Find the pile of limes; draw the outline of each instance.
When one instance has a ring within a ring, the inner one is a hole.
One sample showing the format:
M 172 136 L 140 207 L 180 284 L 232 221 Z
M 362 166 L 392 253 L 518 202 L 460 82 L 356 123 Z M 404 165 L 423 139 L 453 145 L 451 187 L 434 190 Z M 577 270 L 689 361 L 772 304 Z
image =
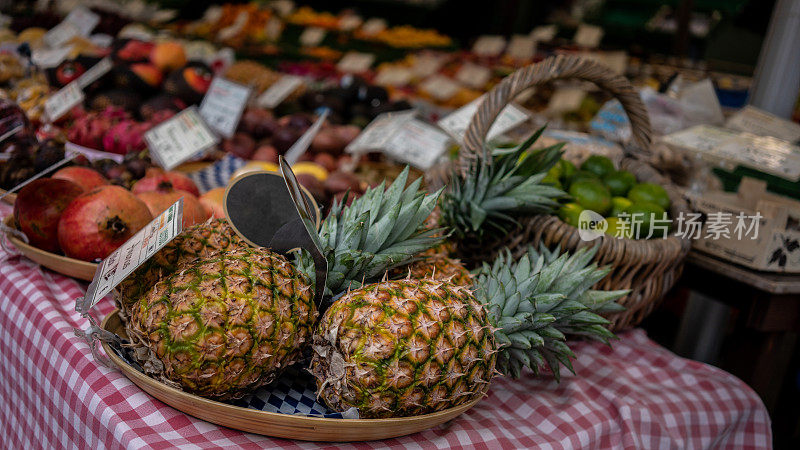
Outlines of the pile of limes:
M 591 155 L 578 169 L 569 161 L 562 159 L 550 169 L 542 182 L 556 186 L 568 192 L 570 196 L 557 212 L 560 219 L 571 225 L 578 227 L 580 213 L 585 210 L 591 210 L 605 217 L 609 227 L 605 233 L 618 237 L 634 238 L 661 237 L 669 226 L 667 210 L 670 206 L 669 196 L 662 186 L 650 183 L 637 183 L 636 177 L 630 172 L 616 169 L 609 158 L 599 155 Z

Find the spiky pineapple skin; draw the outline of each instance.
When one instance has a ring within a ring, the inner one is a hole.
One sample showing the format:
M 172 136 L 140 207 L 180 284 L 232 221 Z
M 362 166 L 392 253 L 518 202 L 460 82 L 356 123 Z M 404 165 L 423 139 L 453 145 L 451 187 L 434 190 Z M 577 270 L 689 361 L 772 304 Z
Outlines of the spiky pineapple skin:
M 307 278 L 282 256 L 265 249 L 242 248 L 188 264 L 181 270 L 159 281 L 149 292 L 133 305 L 127 327 L 133 350 L 146 372 L 185 391 L 206 397 L 223 400 L 240 397 L 273 381 L 280 371 L 300 359 L 303 344 L 310 340 L 317 315 L 311 286 Z
M 427 257 L 427 253 L 423 253 L 423 259 L 414 262 L 406 266 L 393 270 L 394 278 L 406 276 L 415 279 L 432 279 L 440 281 L 447 281 L 460 286 L 471 287 L 472 283 L 472 277 L 470 273 L 459 260 L 436 254 Z
M 199 258 L 208 258 L 220 252 L 248 246 L 246 242 L 237 235 L 227 220 L 223 218 L 210 220 L 206 222 L 192 226 L 183 231 L 148 260 L 121 283 L 117 289 L 118 293 L 116 299 L 122 313 L 123 320 L 127 318 L 130 307 L 162 278 L 174 273 L 182 265 L 193 261 Z
M 495 372 L 496 345 L 485 309 L 466 288 L 446 282 L 406 279 L 372 284 L 345 294 L 326 311 L 314 335 L 312 359 L 310 369 L 317 379 L 318 393 L 329 406 L 339 412 L 355 406 L 363 418 L 395 417 L 426 414 L 466 403 L 482 396 Z

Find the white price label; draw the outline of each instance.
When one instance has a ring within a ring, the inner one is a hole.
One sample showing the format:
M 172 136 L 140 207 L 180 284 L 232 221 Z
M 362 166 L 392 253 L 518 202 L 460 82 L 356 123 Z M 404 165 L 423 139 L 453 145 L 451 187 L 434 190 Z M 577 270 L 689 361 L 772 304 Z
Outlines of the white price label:
M 84 98 L 84 94 L 76 80 L 70 83 L 52 95 L 45 101 L 44 110 L 45 115 L 48 121 L 54 122 L 74 107 L 81 103 Z
M 299 37 L 299 41 L 302 46 L 310 47 L 314 47 L 319 45 L 324 39 L 326 34 L 326 30 L 322 28 L 316 27 L 310 27 L 305 29 Z
M 432 97 L 440 101 L 446 101 L 452 98 L 460 90 L 460 85 L 446 76 L 440 75 L 434 75 L 423 81 L 420 85 L 421 89 L 428 93 Z
M 422 78 L 428 77 L 438 72 L 445 63 L 445 57 L 433 54 L 424 53 L 422 54 L 415 55 L 414 63 L 411 69 L 415 76 Z
M 377 116 L 345 149 L 347 153 L 365 153 L 374 150 L 380 150 L 384 149 L 392 138 L 406 122 L 414 119 L 415 111 L 409 111 L 384 113 Z
M 195 107 L 192 106 L 166 121 L 145 132 L 145 137 L 151 157 L 163 168 L 169 170 L 177 166 L 181 163 L 202 152 L 217 143 L 217 138 L 206 125 Z
M 404 67 L 390 66 L 380 69 L 375 79 L 375 84 L 386 86 L 405 86 L 413 79 L 413 73 L 411 69 Z
M 124 155 L 97 150 L 78 145 L 68 141 L 64 145 L 67 154 L 80 154 L 86 157 L 88 160 L 93 161 L 101 159 L 110 159 L 122 164 L 124 160 Z
M 489 68 L 470 63 L 467 63 L 462 66 L 455 75 L 456 80 L 463 84 L 473 88 L 479 89 L 484 87 L 489 81 L 491 77 L 491 71 Z
M 75 25 L 83 36 L 88 36 L 91 32 L 100 22 L 100 16 L 91 11 L 87 8 L 83 6 L 78 6 L 69 13 L 65 19 L 65 21 L 69 22 Z
M 387 28 L 387 23 L 384 19 L 376 18 L 369 19 L 362 25 L 361 30 L 362 33 L 368 36 L 373 36 L 383 31 Z
M 587 92 L 579 88 L 559 88 L 552 95 L 548 104 L 547 111 L 551 114 L 559 114 L 576 110 L 579 108 Z
M 392 136 L 386 147 L 385 152 L 388 156 L 416 167 L 423 170 L 429 170 L 446 151 L 451 140 L 449 136 L 435 127 L 417 119 L 413 119 L 406 122 L 400 127 L 399 131 Z
M 98 79 L 110 71 L 113 67 L 113 63 L 110 57 L 105 57 L 79 77 L 77 81 L 81 88 L 85 88 Z
M 347 73 L 361 73 L 367 71 L 373 63 L 375 59 L 375 55 L 373 54 L 357 52 L 352 51 L 345 54 L 337 64 L 337 68 L 340 72 Z
M 472 52 L 480 56 L 486 56 L 491 57 L 500 55 L 506 47 L 506 41 L 503 36 L 491 35 L 486 35 L 484 36 L 480 36 L 475 42 L 472 48 Z
M 44 41 L 47 46 L 51 48 L 56 48 L 64 46 L 73 37 L 81 35 L 81 30 L 74 24 L 65 20 L 49 30 L 44 36 Z
M 277 0 L 270 2 L 269 6 L 270 6 L 282 17 L 288 16 L 295 8 L 295 3 L 290 0 Z
M 437 125 L 445 131 L 459 143 L 463 141 L 466 130 L 470 122 L 477 111 L 480 104 L 483 100 L 485 96 L 482 96 L 477 99 L 462 107 L 438 121 Z M 513 103 L 509 103 L 500 113 L 491 127 L 487 135 L 487 140 L 490 140 L 518 126 L 530 118 L 526 111 Z
M 56 67 L 63 61 L 72 50 L 74 46 L 70 45 L 69 46 L 52 49 L 38 49 L 33 51 L 32 58 L 34 64 L 43 69 Z
M 540 42 L 547 42 L 551 41 L 556 37 L 557 31 L 557 25 L 550 25 L 538 26 L 531 31 L 530 35 L 535 41 Z
M 728 128 L 751 133 L 763 136 L 771 136 L 791 142 L 795 142 L 800 141 L 800 124 L 795 123 L 781 118 L 761 109 L 748 105 L 735 114 L 727 121 L 726 126 Z
M 183 199 L 182 197 L 102 261 L 98 266 L 93 279 L 88 288 L 80 307 L 82 313 L 86 313 L 100 300 L 109 293 L 135 270 L 178 235 L 182 229 Z
M 224 137 L 229 137 L 233 135 L 237 127 L 242 113 L 250 96 L 251 88 L 233 82 L 221 77 L 215 77 L 202 101 L 199 111 L 202 117 L 211 128 Z
M 359 16 L 354 14 L 347 14 L 339 19 L 339 29 L 346 32 L 351 31 L 359 27 L 363 23 L 363 19 Z
M 271 17 L 266 23 L 264 29 L 264 33 L 267 39 L 273 41 L 277 41 L 280 37 L 282 33 L 283 29 L 283 24 L 281 20 L 276 17 Z
M 274 109 L 298 88 L 303 85 L 303 78 L 298 76 L 290 75 L 284 75 L 274 83 L 258 97 L 256 101 L 257 105 L 263 108 Z
M 536 49 L 536 41 L 533 37 L 525 35 L 513 35 L 508 46 L 506 53 L 508 56 L 516 60 L 523 60 L 525 61 L 530 60 L 534 57 Z
M 604 31 L 601 27 L 587 24 L 580 24 L 573 38 L 574 43 L 579 46 L 589 48 L 594 48 L 598 47 L 604 34 Z
M 89 40 L 95 45 L 102 48 L 107 48 L 111 46 L 113 42 L 114 38 L 108 34 L 98 33 L 99 34 L 94 34 L 89 37 Z

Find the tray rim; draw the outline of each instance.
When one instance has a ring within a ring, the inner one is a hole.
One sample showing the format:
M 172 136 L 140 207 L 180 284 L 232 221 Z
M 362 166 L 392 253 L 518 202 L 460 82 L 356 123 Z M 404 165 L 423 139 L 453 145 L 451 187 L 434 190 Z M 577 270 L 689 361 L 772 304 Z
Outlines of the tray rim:
M 148 394 L 181 412 L 211 423 L 243 431 L 272 437 L 315 442 L 340 442 L 371 441 L 404 436 L 429 429 L 454 419 L 480 402 L 483 396 L 468 403 L 441 411 L 418 416 L 378 419 L 342 419 L 286 414 L 263 411 L 227 404 L 197 396 L 166 385 L 136 370 L 116 354 L 107 343 L 103 342 L 102 347 L 114 365 L 121 370 L 126 377 Z M 101 327 L 105 330 L 115 333 L 114 320 L 122 325 L 119 316 L 119 309 L 115 309 L 102 320 Z M 172 403 L 176 400 L 190 403 L 199 414 L 187 412 Z M 242 419 L 257 422 L 265 429 L 256 429 L 246 424 L 242 427 L 234 422 Z M 227 413 L 221 419 L 209 418 L 207 411 L 214 410 Z M 285 431 L 279 428 L 270 433 L 269 425 L 277 425 L 295 430 Z M 315 435 L 310 433 L 319 432 Z

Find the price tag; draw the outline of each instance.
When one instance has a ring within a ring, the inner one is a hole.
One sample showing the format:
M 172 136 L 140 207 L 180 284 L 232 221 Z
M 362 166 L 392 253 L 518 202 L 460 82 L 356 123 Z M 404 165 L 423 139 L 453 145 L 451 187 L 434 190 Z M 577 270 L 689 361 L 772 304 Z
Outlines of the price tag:
M 270 6 L 282 17 L 288 16 L 295 8 L 295 3 L 290 0 L 276 0 L 269 3 Z
M 281 20 L 273 16 L 266 23 L 264 29 L 264 33 L 268 40 L 277 41 L 280 37 L 282 33 L 283 29 L 283 24 Z
M 362 25 L 361 30 L 362 33 L 368 36 L 373 36 L 383 31 L 387 28 L 387 23 L 384 19 L 376 18 L 369 19 Z
M 122 163 L 124 160 L 124 155 L 97 150 L 78 145 L 71 142 L 65 142 L 65 151 L 69 154 L 80 154 L 86 157 L 88 160 L 93 161 L 101 159 L 111 159 L 118 163 Z
M 200 114 L 209 126 L 218 133 L 225 137 L 231 137 L 235 131 L 251 92 L 251 88 L 230 81 L 221 77 L 215 77 L 212 82 L 200 106 Z
M 429 170 L 446 151 L 451 140 L 449 136 L 435 127 L 417 119 L 411 119 L 402 124 L 398 132 L 391 137 L 384 152 L 389 156 L 395 159 L 409 164 L 423 170 Z
M 217 38 L 221 41 L 225 41 L 234 37 L 238 34 L 244 29 L 248 22 L 250 17 L 249 12 L 245 11 L 241 11 L 236 18 L 232 24 L 220 30 L 217 34 Z
M 484 97 L 484 95 L 462 107 L 438 121 L 437 125 L 450 135 L 459 143 L 463 142 L 465 132 L 468 126 Z M 509 103 L 500 113 L 491 127 L 487 135 L 487 140 L 490 140 L 518 126 L 530 118 L 526 111 L 513 103 Z
M 74 37 L 81 35 L 81 30 L 74 24 L 65 20 L 49 30 L 44 36 L 44 41 L 47 46 L 51 48 L 56 48 L 61 47 Z
M 579 46 L 589 48 L 594 48 L 598 47 L 604 34 L 604 30 L 601 27 L 587 24 L 580 24 L 573 38 L 574 43 Z
M 432 97 L 440 101 L 446 101 L 450 99 L 458 92 L 460 88 L 459 84 L 447 77 L 442 75 L 435 75 L 426 79 L 420 84 L 420 88 L 426 92 Z
M 375 84 L 386 86 L 405 86 L 410 82 L 413 76 L 412 70 L 405 67 L 389 66 L 380 69 L 375 79 Z
M 94 34 L 89 37 L 90 41 L 95 45 L 102 48 L 107 48 L 111 46 L 113 42 L 113 37 L 107 34 L 99 33 L 98 34 Z
M 74 107 L 81 103 L 84 98 L 84 94 L 76 80 L 70 83 L 52 95 L 45 101 L 44 108 L 45 115 L 50 122 L 54 122 Z
M 535 54 L 536 48 L 536 39 L 527 35 L 513 35 L 506 51 L 508 56 L 516 60 L 522 60 L 524 61 L 531 60 Z
M 478 89 L 484 87 L 489 81 L 491 77 L 491 69 L 471 63 L 467 63 L 462 66 L 455 75 L 456 80 L 467 86 Z
M 355 52 L 352 51 L 345 54 L 337 64 L 337 68 L 340 72 L 347 73 L 361 73 L 367 71 L 373 63 L 376 55 L 367 53 Z
M 583 89 L 577 88 L 559 88 L 552 95 L 548 104 L 547 111 L 552 114 L 558 114 L 577 110 L 581 104 L 587 93 Z
M 479 37 L 475 42 L 472 48 L 472 52 L 480 56 L 484 56 L 491 57 L 500 55 L 503 51 L 506 45 L 506 41 L 504 37 L 496 35 L 485 35 Z
M 556 37 L 557 31 L 557 26 L 552 24 L 550 25 L 538 26 L 531 31 L 530 36 L 537 42 L 547 42 L 552 41 Z
M 800 124 L 795 123 L 781 118 L 761 109 L 748 105 L 732 116 L 726 123 L 726 127 L 732 129 L 751 133 L 763 136 L 772 136 L 790 142 L 795 142 L 800 141 Z
M 78 6 L 69 13 L 65 19 L 65 21 L 69 22 L 75 25 L 83 36 L 88 36 L 91 32 L 100 22 L 100 16 L 94 13 L 84 6 Z
M 205 123 L 194 105 L 166 121 L 154 127 L 145 133 L 145 137 L 151 157 L 163 168 L 169 170 L 216 144 L 218 140 Z
M 441 56 L 427 53 L 415 55 L 414 63 L 411 69 L 414 75 L 420 78 L 426 78 L 438 72 L 445 62 L 445 58 Z
M 354 14 L 347 14 L 339 19 L 339 29 L 346 32 L 351 31 L 359 27 L 363 23 L 363 19 L 359 16 Z
M 57 67 L 67 56 L 72 50 L 74 46 L 70 45 L 69 46 L 52 49 L 38 49 L 33 51 L 32 58 L 34 64 L 43 69 Z
M 98 79 L 107 73 L 112 69 L 113 65 L 112 61 L 110 57 L 105 57 L 79 77 L 77 80 L 78 84 L 81 88 L 85 88 Z
M 109 293 L 135 270 L 178 235 L 182 231 L 183 198 L 181 198 L 158 216 L 100 263 L 83 299 L 78 305 L 80 313 L 87 313 L 100 300 Z
M 264 108 L 273 109 L 277 107 L 281 103 L 299 87 L 303 85 L 304 82 L 302 77 L 291 75 L 284 75 L 274 83 L 265 91 L 260 95 L 256 101 L 257 105 Z
M 326 34 L 326 30 L 318 27 L 310 27 L 305 29 L 299 37 L 299 41 L 302 46 L 310 47 L 314 47 L 319 45 L 324 39 Z
M 377 116 L 344 150 L 348 153 L 365 153 L 374 150 L 380 150 L 386 148 L 390 140 L 406 122 L 414 119 L 415 111 L 409 111 L 384 113 Z

